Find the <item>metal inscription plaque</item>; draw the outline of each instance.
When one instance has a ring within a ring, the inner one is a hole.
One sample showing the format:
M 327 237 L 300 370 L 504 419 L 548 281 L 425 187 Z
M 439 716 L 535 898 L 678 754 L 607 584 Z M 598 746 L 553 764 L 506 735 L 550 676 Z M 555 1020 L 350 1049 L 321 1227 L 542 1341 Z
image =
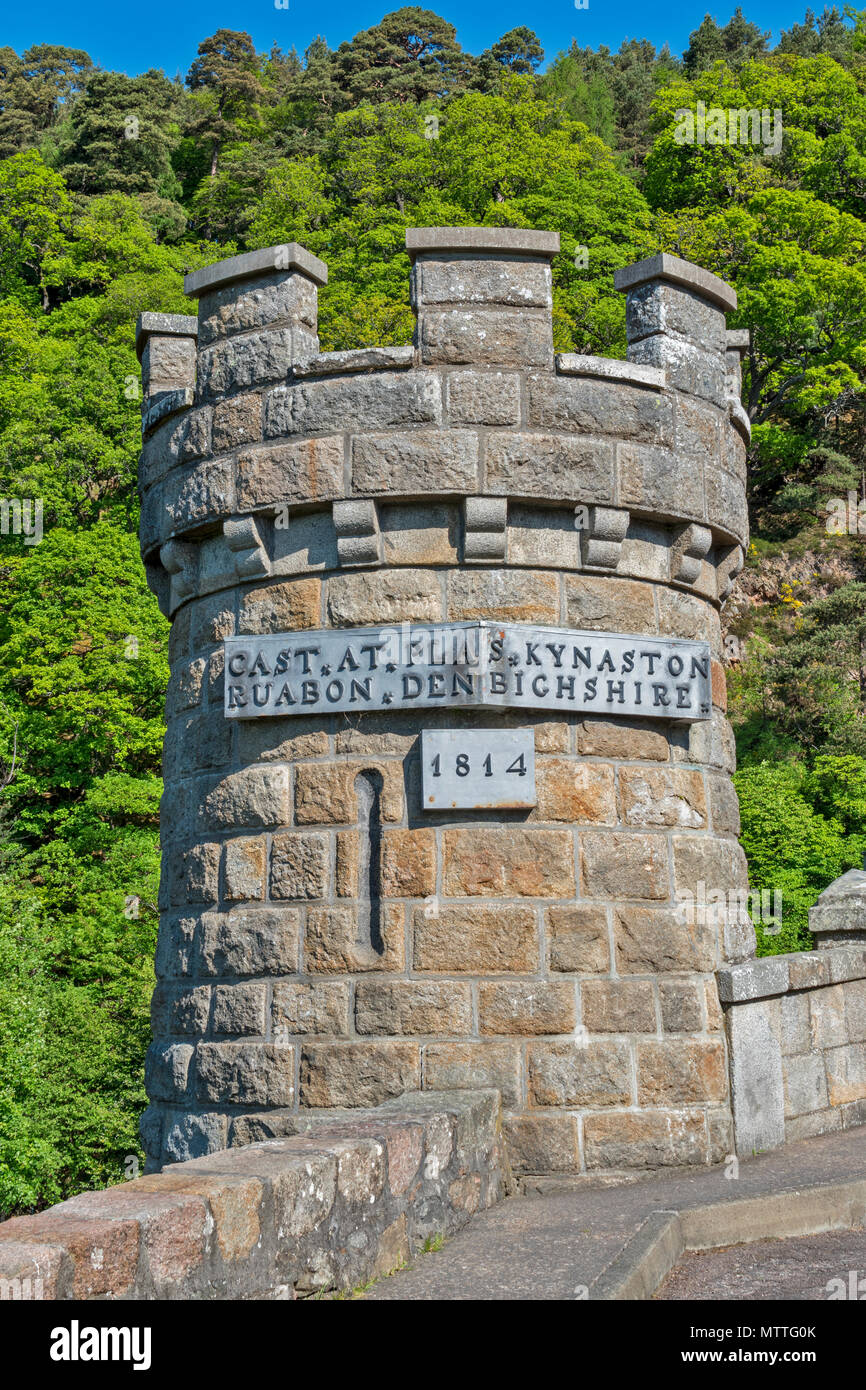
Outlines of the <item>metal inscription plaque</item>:
M 452 707 L 517 707 L 695 721 L 711 717 L 710 650 L 706 642 L 593 632 L 522 624 L 472 622 L 297 632 L 225 639 L 225 715 L 230 718 L 282 717 L 299 714 Z
M 527 808 L 536 806 L 534 733 L 532 729 L 494 730 L 423 730 L 421 734 L 422 784 L 422 805 L 425 810 L 463 808 Z

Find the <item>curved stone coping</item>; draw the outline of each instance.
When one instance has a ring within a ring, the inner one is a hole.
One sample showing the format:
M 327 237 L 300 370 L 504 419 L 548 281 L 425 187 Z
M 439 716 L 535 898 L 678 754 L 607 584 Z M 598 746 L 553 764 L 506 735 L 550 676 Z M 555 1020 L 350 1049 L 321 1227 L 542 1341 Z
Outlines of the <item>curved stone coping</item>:
M 192 406 L 194 402 L 194 390 L 189 387 L 157 393 L 147 399 L 142 412 L 142 435 L 148 435 L 158 424 Z
M 308 362 L 297 362 L 293 364 L 293 376 L 300 378 L 328 375 L 347 374 L 372 371 L 412 368 L 415 358 L 415 349 L 410 345 L 365 348 L 321 353 Z
M 748 961 L 722 969 L 716 974 L 721 1003 L 733 1004 L 781 995 L 791 991 L 810 989 L 866 977 L 866 946 L 839 946 L 815 952 L 796 952 Z
M 705 269 L 678 257 L 663 252 L 634 264 L 614 271 L 614 286 L 617 290 L 625 292 L 650 281 L 665 281 L 683 287 L 714 303 L 727 312 L 737 310 L 737 294 L 726 282 Z
M 557 355 L 555 359 L 557 373 L 562 375 L 587 376 L 649 387 L 658 390 L 664 389 L 667 385 L 667 372 L 663 369 L 610 358 L 569 353 Z
M 412 258 L 425 253 L 454 252 L 500 253 L 550 258 L 560 251 L 560 236 L 558 232 L 504 227 L 459 227 L 407 228 L 405 236 L 406 250 Z
M 459 1231 L 474 1212 L 492 1205 L 504 1195 L 508 1174 L 502 1146 L 499 1092 L 494 1090 L 408 1093 L 371 1110 L 250 1116 L 250 1129 L 286 1135 L 171 1165 L 160 1172 L 101 1191 L 83 1193 L 40 1214 L 14 1218 L 0 1225 L 0 1298 L 85 1299 L 116 1298 L 292 1298 L 319 1290 L 352 1288 L 386 1274 L 408 1260 L 431 1236 Z
M 749 417 L 741 402 L 734 398 L 728 398 L 728 407 L 730 420 L 747 445 L 751 442 L 751 425 Z
M 252 251 L 216 262 L 186 276 L 184 282 L 184 293 L 191 297 L 197 297 L 241 280 L 278 271 L 299 270 L 318 285 L 327 284 L 328 272 L 327 265 L 296 241 Z

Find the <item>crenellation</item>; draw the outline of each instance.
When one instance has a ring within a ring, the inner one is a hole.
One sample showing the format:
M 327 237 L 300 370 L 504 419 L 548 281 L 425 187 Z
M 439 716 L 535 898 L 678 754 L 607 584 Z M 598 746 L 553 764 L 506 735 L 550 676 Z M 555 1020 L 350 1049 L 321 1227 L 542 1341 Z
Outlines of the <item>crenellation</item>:
M 196 372 L 196 338 L 192 336 L 163 335 L 158 333 L 148 333 L 141 356 L 142 384 L 145 398 L 151 398 L 159 393 L 171 392 L 194 387 Z
M 726 333 L 726 388 L 729 401 L 740 402 L 742 381 L 742 360 L 750 349 L 750 333 L 748 329 L 729 330 Z
M 726 402 L 725 388 L 726 384 L 725 362 L 722 357 L 706 351 L 683 338 L 676 338 L 660 333 L 628 343 L 629 360 L 643 366 L 665 371 L 668 386 L 681 394 L 697 397 L 721 408 Z
M 657 279 L 634 288 L 628 297 L 626 319 L 629 342 L 636 342 L 654 335 L 663 335 L 669 338 L 679 338 L 710 354 L 724 354 L 726 349 L 725 311 L 719 306 L 707 300 L 704 296 L 682 286 Z
M 231 395 L 285 380 L 290 370 L 295 355 L 293 345 L 295 329 L 275 328 L 253 334 L 241 341 L 220 341 L 199 351 L 196 377 L 197 397 L 199 402 L 214 402 Z
M 293 325 L 310 330 L 314 337 L 317 326 L 317 294 L 315 285 L 299 274 L 286 277 L 281 272 L 247 280 L 239 287 L 235 281 L 201 295 L 199 303 L 198 335 L 201 346 L 206 347 L 225 339 L 282 324 Z

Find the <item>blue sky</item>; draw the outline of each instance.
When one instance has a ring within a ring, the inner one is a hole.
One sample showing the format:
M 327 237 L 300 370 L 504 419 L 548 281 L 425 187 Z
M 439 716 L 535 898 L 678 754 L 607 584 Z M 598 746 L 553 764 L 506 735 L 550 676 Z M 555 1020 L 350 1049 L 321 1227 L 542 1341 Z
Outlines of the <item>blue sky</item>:
M 147 5 L 111 0 L 80 0 L 76 6 L 60 0 L 43 0 L 37 5 L 11 7 L 3 21 L 2 41 L 20 52 L 37 42 L 54 42 L 85 49 L 101 66 L 134 74 L 156 66 L 169 76 L 186 73 L 200 41 L 221 27 L 250 32 L 258 50 L 268 50 L 275 41 L 281 48 L 302 50 L 320 32 L 332 47 L 375 23 L 400 4 L 316 0 L 289 0 L 289 9 L 277 9 L 273 0 L 179 0 L 148 0 Z M 708 10 L 721 24 L 728 20 L 737 0 L 726 0 L 720 7 L 711 0 L 682 0 L 672 5 L 648 5 L 637 0 L 589 0 L 589 9 L 577 10 L 572 0 L 502 0 L 496 5 L 449 1 L 427 6 L 455 24 L 462 47 L 478 53 L 508 30 L 524 23 L 536 31 L 550 59 L 576 36 L 580 45 L 618 47 L 624 38 L 648 38 L 660 47 L 666 40 L 677 55 L 687 46 L 688 36 Z M 802 20 L 809 0 L 743 0 L 745 17 L 774 33 Z M 811 0 L 816 13 L 822 11 L 825 0 Z

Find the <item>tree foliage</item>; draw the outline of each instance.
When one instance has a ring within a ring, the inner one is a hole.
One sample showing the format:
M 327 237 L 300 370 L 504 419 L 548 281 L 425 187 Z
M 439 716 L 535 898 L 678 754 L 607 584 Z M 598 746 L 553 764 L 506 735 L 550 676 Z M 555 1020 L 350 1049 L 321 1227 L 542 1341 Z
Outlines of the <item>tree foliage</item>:
M 807 12 L 776 44 L 740 9 L 723 24 L 705 17 L 681 59 L 636 37 L 616 50 L 572 46 L 548 64 L 533 29 L 517 25 L 477 56 L 463 50 L 450 20 L 412 5 L 392 12 L 334 50 L 319 36 L 304 51 L 258 53 L 249 34 L 223 28 L 201 42 L 183 84 L 153 70 L 138 76 L 99 70 L 84 51 L 53 44 L 0 51 L 0 496 L 41 501 L 44 539 L 0 533 L 0 1212 L 40 1206 L 87 1186 L 120 1180 L 137 1144 L 156 918 L 160 765 L 167 629 L 146 586 L 136 543 L 139 373 L 132 340 L 140 311 L 187 312 L 183 273 L 243 250 L 297 239 L 329 264 L 330 281 L 320 294 L 319 340 L 325 349 L 409 342 L 414 328 L 405 240 L 407 226 L 480 224 L 557 230 L 562 250 L 553 262 L 555 347 L 561 351 L 624 355 L 624 303 L 612 286 L 615 269 L 664 248 L 711 268 L 735 286 L 740 304 L 729 324 L 749 330 L 743 396 L 755 428 L 748 463 L 753 544 L 747 574 L 759 597 L 729 620 L 747 645 L 729 680 L 742 764 L 737 777 L 753 889 L 783 890 L 782 932 L 760 932 L 762 952 L 808 945 L 807 910 L 819 892 L 863 854 L 866 819 L 866 581 L 858 534 L 828 542 L 823 521 L 830 501 L 862 486 L 866 470 L 866 10 Z M 782 111 L 781 143 L 680 143 L 676 123 L 699 106 Z M 785 581 L 772 596 L 778 546 L 821 548 L 812 591 Z
M 824 888 L 849 869 L 861 865 L 866 844 L 863 792 L 866 785 L 866 759 L 823 756 L 813 774 L 801 762 L 759 762 L 737 772 L 734 778 L 739 801 L 742 825 L 741 838 L 749 863 L 750 888 L 754 891 L 753 914 L 761 956 L 811 948 L 813 941 L 808 929 L 808 911 Z M 781 919 L 772 917 L 775 893 L 781 897 Z M 754 912 L 761 891 L 769 911 Z M 840 790 L 840 775 L 845 779 Z

